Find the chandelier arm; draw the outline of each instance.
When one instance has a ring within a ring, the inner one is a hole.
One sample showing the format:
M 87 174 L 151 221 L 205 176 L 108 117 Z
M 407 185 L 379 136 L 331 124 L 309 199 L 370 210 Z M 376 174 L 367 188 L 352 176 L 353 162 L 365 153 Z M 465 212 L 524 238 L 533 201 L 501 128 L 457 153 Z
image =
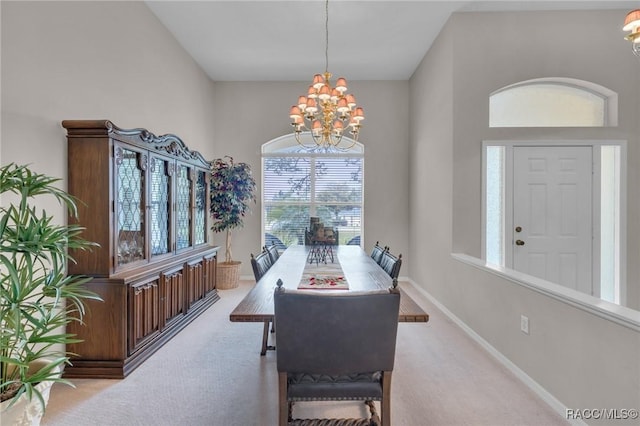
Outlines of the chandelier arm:
M 352 139 L 353 142 L 348 147 L 342 148 L 337 148 L 342 150 L 344 151 L 348 151 L 355 146 L 357 141 Z
M 304 148 L 306 150 L 312 150 L 320 146 L 315 140 L 311 134 L 312 138 L 311 140 L 315 143 L 313 145 L 309 145 L 303 142 L 303 132 L 295 132 L 295 138 L 298 144 Z

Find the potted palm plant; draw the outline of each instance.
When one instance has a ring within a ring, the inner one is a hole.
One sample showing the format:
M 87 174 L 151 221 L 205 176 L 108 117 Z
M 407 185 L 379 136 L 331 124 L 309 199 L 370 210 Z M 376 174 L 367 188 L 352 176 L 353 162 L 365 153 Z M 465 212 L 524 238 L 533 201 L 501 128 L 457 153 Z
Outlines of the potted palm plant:
M 250 211 L 248 203 L 257 201 L 254 194 L 256 184 L 249 165 L 245 163 L 235 163 L 232 157 L 227 156 L 219 158 L 211 162 L 210 187 L 210 211 L 213 221 L 211 229 L 215 232 L 221 232 L 226 231 L 225 254 L 225 261 L 218 263 L 217 272 L 217 289 L 223 289 L 234 288 L 238 286 L 240 261 L 234 261 L 232 257 L 231 244 L 231 231 L 235 228 L 240 228 L 244 225 L 243 218 Z
M 0 193 L 5 204 L 0 206 L 0 399 L 0 416 L 4 425 L 23 424 L 37 425 L 44 412 L 50 387 L 54 382 L 71 383 L 61 378 L 61 373 L 71 354 L 66 351 L 66 344 L 78 342 L 74 335 L 66 333 L 65 328 L 70 321 L 82 321 L 85 299 L 100 299 L 97 295 L 85 289 L 84 284 L 91 278 L 66 275 L 66 261 L 73 261 L 68 254 L 67 249 L 88 249 L 96 245 L 80 238 L 82 228 L 76 225 L 57 225 L 45 210 L 39 211 L 33 204 L 44 197 L 52 197 L 64 206 L 74 217 L 76 213 L 76 202 L 74 198 L 54 185 L 58 179 L 33 172 L 26 166 L 12 164 L 0 167 Z

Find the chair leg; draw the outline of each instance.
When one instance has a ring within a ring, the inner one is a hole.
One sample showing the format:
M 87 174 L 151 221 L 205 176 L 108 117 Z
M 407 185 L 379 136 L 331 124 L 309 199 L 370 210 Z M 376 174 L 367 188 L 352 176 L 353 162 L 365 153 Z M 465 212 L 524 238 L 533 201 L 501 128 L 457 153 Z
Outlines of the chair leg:
M 381 409 L 380 417 L 382 426 L 391 426 L 390 404 L 391 376 L 391 371 L 384 371 L 382 379 L 382 397 L 380 405 Z
M 290 415 L 290 405 L 288 401 L 287 394 L 287 372 L 278 372 L 279 394 L 279 426 L 288 426 Z
M 267 350 L 275 350 L 275 346 L 269 346 L 268 343 L 268 338 L 269 334 L 270 324 L 271 321 L 267 320 L 264 321 L 263 336 L 262 343 L 262 347 L 260 355 L 265 357 Z

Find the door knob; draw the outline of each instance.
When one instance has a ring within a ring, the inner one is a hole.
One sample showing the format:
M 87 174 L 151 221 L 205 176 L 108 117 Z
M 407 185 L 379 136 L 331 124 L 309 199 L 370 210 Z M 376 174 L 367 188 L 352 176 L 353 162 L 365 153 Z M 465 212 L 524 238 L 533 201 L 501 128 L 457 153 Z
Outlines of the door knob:
M 525 242 L 523 241 L 518 239 L 515 243 L 517 244 L 515 245 L 521 246 L 525 245 Z

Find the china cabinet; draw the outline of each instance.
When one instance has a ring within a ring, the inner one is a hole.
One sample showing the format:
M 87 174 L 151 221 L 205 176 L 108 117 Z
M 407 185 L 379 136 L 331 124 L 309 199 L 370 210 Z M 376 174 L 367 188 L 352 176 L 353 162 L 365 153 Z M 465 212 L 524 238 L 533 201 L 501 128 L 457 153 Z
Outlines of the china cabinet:
M 88 287 L 100 295 L 105 302 L 90 303 L 83 324 L 74 323 L 67 331 L 76 334 L 84 341 L 70 346 L 69 351 L 79 354 L 65 370 L 65 377 L 123 378 L 219 298 L 216 288 L 217 247 L 210 245 L 208 233 L 209 164 L 199 152 L 189 150 L 181 139 L 174 135 L 157 136 L 145 129 L 121 129 L 108 120 L 64 120 L 61 125 L 67 130 L 68 152 L 68 192 L 79 199 L 79 219 L 69 218 L 69 222 L 77 222 L 85 228 L 83 238 L 99 243 L 100 248 L 72 253 L 77 263 L 69 262 L 69 274 L 81 274 L 93 277 Z

